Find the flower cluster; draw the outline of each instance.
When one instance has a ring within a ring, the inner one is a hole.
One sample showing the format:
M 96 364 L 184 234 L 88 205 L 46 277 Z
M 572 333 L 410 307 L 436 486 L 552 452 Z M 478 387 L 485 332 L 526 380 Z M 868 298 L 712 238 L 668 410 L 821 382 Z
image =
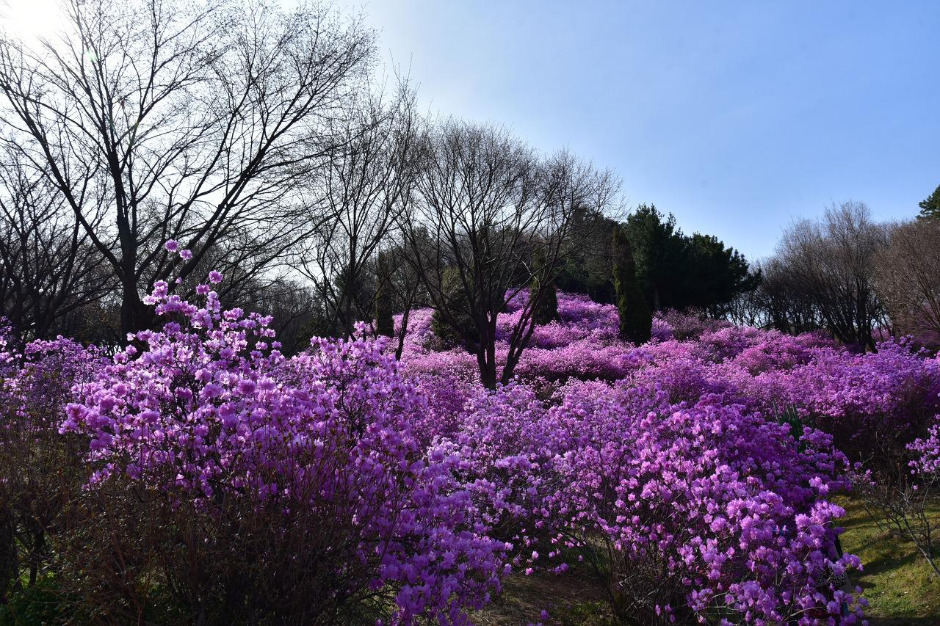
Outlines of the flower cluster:
M 472 388 L 473 359 L 461 350 L 439 351 L 428 340 L 403 355 L 404 371 L 424 384 L 436 371 L 442 378 L 426 387 L 439 438 L 451 444 L 492 534 L 513 543 L 513 564 L 522 569 L 566 570 L 573 554 L 590 559 L 599 540 L 609 546 L 612 590 L 633 589 L 620 608 L 630 615 L 645 614 L 650 621 L 682 617 L 710 620 L 729 613 L 746 622 L 856 620 L 865 601 L 835 584 L 846 570 L 860 566 L 856 558 L 836 551 L 837 522 L 844 512 L 827 500 L 829 492 L 848 488 L 849 463 L 897 460 L 940 412 L 940 372 L 937 361 L 901 342 L 882 342 L 877 353 L 856 354 L 815 333 L 792 337 L 773 331 L 736 327 L 672 313 L 657 319 L 654 341 L 640 348 L 618 341 L 615 307 L 596 304 L 581 296 L 558 293 L 560 320 L 536 329 L 516 371 L 517 383 L 490 393 Z M 928 470 L 938 435 L 936 428 L 913 447 L 923 455 L 922 467 Z M 508 328 L 519 309 L 511 301 L 497 327 Z M 657 572 L 656 580 L 641 580 L 640 572 Z
M 0 516 L 3 528 L 0 541 L 0 598 L 7 598 L 7 591 L 22 584 L 22 580 L 34 580 L 55 557 L 50 549 L 53 533 L 75 515 L 73 505 L 82 485 L 81 473 L 84 468 L 82 457 L 84 447 L 81 441 L 59 435 L 58 428 L 62 418 L 62 407 L 73 398 L 72 387 L 82 385 L 93 379 L 103 361 L 97 350 L 85 347 L 62 337 L 52 341 L 36 341 L 23 345 L 11 337 L 6 329 L 0 327 Z
M 322 594 L 354 594 L 356 589 L 395 589 L 396 620 L 406 622 L 425 614 L 443 621 L 461 621 L 464 609 L 482 604 L 491 590 L 498 588 L 504 544 L 485 535 L 485 528 L 476 520 L 469 493 L 455 478 L 459 460 L 442 447 L 421 445 L 413 426 L 427 410 L 422 393 L 398 375 L 396 360 L 384 353 L 384 345 L 358 337 L 347 341 L 314 339 L 310 350 L 289 360 L 280 353 L 268 318 L 234 309 L 222 310 L 216 293 L 206 284 L 196 290 L 205 300 L 201 307 L 170 294 L 166 283 L 158 283 L 147 301 L 169 320 L 162 331 L 143 331 L 81 390 L 79 400 L 68 405 L 61 432 L 78 432 L 88 437 L 92 487 L 120 479 L 159 488 L 169 508 L 190 502 L 210 519 L 223 512 L 218 503 L 244 502 L 244 511 L 260 508 L 282 510 L 284 532 L 300 519 L 333 532 L 316 567 L 333 568 L 334 588 L 310 590 Z M 361 566 L 353 569 L 347 559 L 357 560 Z M 330 558 L 330 551 L 346 559 Z
M 249 575 L 258 597 L 238 600 L 254 615 L 284 622 L 343 615 L 340 604 L 359 603 L 352 613 L 392 622 L 465 622 L 468 610 L 486 604 L 507 573 L 566 572 L 581 560 L 591 563 L 607 585 L 614 613 L 623 620 L 825 624 L 858 622 L 865 600 L 841 582 L 859 560 L 837 550 L 841 510 L 829 496 L 848 487 L 849 468 L 907 463 L 924 482 L 940 472 L 940 362 L 904 342 L 883 342 L 875 354 L 855 354 L 818 335 L 790 336 L 672 313 L 655 320 L 653 341 L 641 347 L 619 341 L 616 308 L 559 292 L 559 319 L 535 330 L 510 385 L 491 391 L 479 387 L 473 354 L 447 348 L 432 334 L 430 309 L 411 311 L 400 363 L 385 340 L 366 339 L 365 327 L 351 340 L 313 339 L 307 352 L 284 357 L 266 316 L 222 308 L 213 286 L 224 278 L 213 271 L 196 289 L 198 303 L 185 301 L 160 282 L 146 300 L 166 322 L 162 329 L 133 334 L 126 348 L 110 359 L 65 340 L 32 343 L 15 352 L 0 332 L 3 407 L 10 425 L 26 415 L 45 415 L 56 436 L 82 442 L 83 494 L 136 498 L 173 523 L 164 545 L 172 552 L 190 529 L 188 562 L 169 561 L 161 567 L 170 578 L 175 563 L 194 572 L 195 591 L 180 602 L 202 612 L 213 589 L 226 589 L 220 601 L 234 607 L 232 582 Z M 505 336 L 520 313 L 521 292 L 498 319 L 497 358 L 506 358 Z M 254 551 L 250 568 L 235 558 L 228 570 L 214 563 L 246 548 Z M 291 612 L 284 608 L 300 589 L 321 599 Z M 167 249 L 185 257 L 190 253 L 172 241 Z M 166 584 L 185 591 L 183 578 Z
M 836 552 L 836 521 L 844 512 L 825 499 L 830 490 L 845 487 L 839 476 L 846 459 L 833 451 L 829 435 L 809 428 L 796 435 L 788 425 L 771 422 L 739 405 L 726 405 L 719 396 L 706 396 L 693 406 L 669 403 L 668 395 L 628 383 L 570 382 L 545 403 L 526 385 L 511 385 L 491 393 L 481 392 L 467 401 L 450 440 L 491 533 L 514 544 L 514 565 L 529 572 L 541 566 L 555 572 L 567 571 L 571 559 L 608 560 L 608 584 L 622 618 L 644 615 L 653 623 L 659 614 L 707 620 L 729 612 L 746 621 L 815 623 L 819 616 L 857 618 L 862 604 L 832 582 L 838 575 L 859 565 L 857 558 Z M 851 605 L 851 617 L 841 615 Z
M 935 422 L 929 430 L 927 436 L 916 440 L 910 444 L 909 449 L 917 455 L 911 463 L 914 473 L 923 476 L 929 482 L 940 482 L 940 415 L 938 415 Z

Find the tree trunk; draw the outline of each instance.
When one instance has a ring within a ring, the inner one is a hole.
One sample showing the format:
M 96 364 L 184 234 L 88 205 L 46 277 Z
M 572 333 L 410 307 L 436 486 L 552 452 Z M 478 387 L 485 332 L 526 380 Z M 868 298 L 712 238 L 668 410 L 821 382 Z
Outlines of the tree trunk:
M 17 546 L 14 533 L 14 521 L 12 513 L 8 510 L 0 510 L 0 605 L 8 602 L 8 593 L 18 579 L 19 567 L 18 563 Z
M 137 289 L 136 281 L 130 280 L 122 280 L 121 328 L 123 333 L 132 333 L 151 328 L 156 320 L 152 309 L 143 303 Z
M 496 389 L 497 377 L 495 358 L 488 358 L 489 354 L 487 348 L 482 344 L 478 347 L 477 354 L 477 358 L 482 384 L 488 389 Z
M 411 306 L 409 302 L 402 314 L 402 318 L 401 327 L 398 339 L 398 343 L 395 354 L 396 361 L 400 361 L 402 357 L 408 326 Z

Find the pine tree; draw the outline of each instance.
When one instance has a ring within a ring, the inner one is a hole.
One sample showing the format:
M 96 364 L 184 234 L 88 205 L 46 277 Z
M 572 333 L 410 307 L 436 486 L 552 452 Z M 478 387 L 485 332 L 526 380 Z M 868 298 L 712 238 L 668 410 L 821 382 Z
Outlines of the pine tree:
M 637 279 L 635 262 L 629 237 L 621 225 L 613 229 L 613 275 L 616 299 L 620 321 L 620 338 L 638 345 L 648 342 L 651 337 L 652 316 Z
M 920 210 L 920 214 L 918 217 L 922 219 L 940 219 L 940 186 L 938 186 L 936 190 L 927 198 L 919 203 Z

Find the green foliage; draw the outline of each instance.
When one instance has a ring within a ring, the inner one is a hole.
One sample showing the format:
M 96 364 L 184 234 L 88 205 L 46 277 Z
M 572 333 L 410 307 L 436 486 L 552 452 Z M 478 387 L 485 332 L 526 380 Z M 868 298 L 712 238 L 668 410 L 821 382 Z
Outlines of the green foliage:
M 654 205 L 640 205 L 628 218 L 626 222 L 627 233 L 635 255 L 637 276 L 648 303 L 654 310 L 686 308 L 684 300 L 684 288 L 687 281 L 686 275 L 689 269 L 685 238 L 676 225 L 675 217 L 671 214 L 666 216 L 658 211 Z
M 686 236 L 677 228 L 675 217 L 671 214 L 667 216 L 658 211 L 654 205 L 641 205 L 626 220 L 626 229 L 635 253 L 637 276 L 647 301 L 654 310 L 674 309 L 683 310 L 694 308 L 705 310 L 715 317 L 721 316 L 736 296 L 753 290 L 759 281 L 759 275 L 751 274 L 746 259 L 733 248 L 727 248 L 716 236 L 697 234 Z
M 611 230 L 618 226 L 617 222 L 596 211 L 581 208 L 573 216 L 570 228 L 572 234 L 562 256 L 562 265 L 555 283 L 558 288 L 566 292 L 588 294 L 594 301 L 612 305 L 615 301 L 612 272 Z
M 623 227 L 613 229 L 612 245 L 613 253 L 613 277 L 620 323 L 620 337 L 637 345 L 648 342 L 651 336 L 652 316 L 637 280 L 635 263 L 631 242 Z
M 550 284 L 541 290 L 540 297 L 533 311 L 533 317 L 536 324 L 543 325 L 548 324 L 559 319 L 557 294 L 554 284 Z M 539 289 L 537 286 L 533 286 L 532 293 L 538 293 Z M 536 277 L 532 282 L 538 282 Z
M 446 313 L 440 309 L 435 310 L 432 317 L 432 330 L 445 344 L 453 346 L 460 346 L 472 351 L 475 343 L 479 342 L 479 334 L 474 323 L 470 310 L 470 298 L 466 291 L 458 269 L 454 267 L 445 268 L 442 279 L 442 290 L 445 300 Z
M 62 593 L 55 583 L 54 579 L 50 577 L 39 580 L 35 585 L 26 587 L 11 594 L 7 603 L 0 605 L 0 626 L 39 626 L 44 624 L 65 623 L 70 616 L 75 622 L 81 623 L 86 620 L 78 620 L 74 612 L 75 608 L 72 603 L 63 600 Z
M 930 196 L 919 203 L 920 210 L 919 219 L 940 219 L 940 186 L 939 185 Z
M 383 252 L 378 254 L 377 265 L 377 290 L 375 300 L 375 307 L 376 329 L 377 334 L 390 337 L 394 335 L 394 296 L 391 282 L 392 270 L 388 252 Z
M 755 290 L 761 274 L 749 272 L 749 264 L 739 252 L 726 246 L 716 236 L 697 234 L 688 237 L 677 227 L 675 216 L 661 213 L 654 205 L 640 205 L 627 219 L 624 225 L 634 252 L 637 279 L 648 306 L 655 311 L 670 309 L 685 310 L 692 308 L 704 310 L 714 317 L 721 317 L 738 295 Z M 599 214 L 585 211 L 572 220 L 572 244 L 564 255 L 564 263 L 556 283 L 564 291 L 589 294 L 596 302 L 616 303 L 612 269 L 614 263 L 609 232 L 619 226 L 618 222 Z
M 687 267 L 685 278 L 687 307 L 700 308 L 709 312 L 715 317 L 720 317 L 729 303 L 739 294 L 754 291 L 760 280 L 760 274 L 752 274 L 744 257 L 737 251 L 732 248 L 728 248 L 715 236 L 696 234 L 686 240 Z

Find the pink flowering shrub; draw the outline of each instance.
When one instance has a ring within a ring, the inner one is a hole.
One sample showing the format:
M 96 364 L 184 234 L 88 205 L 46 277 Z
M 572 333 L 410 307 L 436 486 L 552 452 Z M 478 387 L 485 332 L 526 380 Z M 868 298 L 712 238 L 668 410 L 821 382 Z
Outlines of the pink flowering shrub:
M 681 341 L 698 339 L 703 333 L 714 332 L 723 328 L 727 328 L 732 325 L 725 321 L 709 319 L 695 312 L 683 312 L 672 310 L 667 310 L 658 316 L 671 328 L 673 338 Z
M 939 527 L 932 513 L 940 503 L 940 430 L 940 415 L 936 415 L 925 436 L 914 441 L 907 447 L 912 457 L 909 464 L 911 477 L 907 480 L 899 481 L 899 485 L 886 488 L 875 480 L 870 481 L 865 492 L 882 510 L 886 510 L 889 521 L 902 532 L 905 539 L 912 541 L 938 578 L 940 578 L 940 542 L 937 538 Z M 874 478 L 870 472 L 865 478 Z
M 517 377 L 530 380 L 538 377 L 558 381 L 564 381 L 570 378 L 613 380 L 621 379 L 645 364 L 644 354 L 640 351 L 625 348 L 621 345 L 600 345 L 588 339 L 581 339 L 565 344 L 563 349 L 546 349 L 534 347 L 525 350 L 516 369 Z
M 651 341 L 666 341 L 675 338 L 672 328 L 667 321 L 659 317 L 654 317 L 652 322 L 651 335 Z
M 855 623 L 865 602 L 843 580 L 859 560 L 836 549 L 842 510 L 828 499 L 851 483 L 858 494 L 928 493 L 940 467 L 940 361 L 901 342 L 884 342 L 875 354 L 853 354 L 818 335 L 791 336 L 670 313 L 654 321 L 654 339 L 641 347 L 619 341 L 616 308 L 559 292 L 559 320 L 536 328 L 511 384 L 489 392 L 479 385 L 475 357 L 435 338 L 429 308 L 411 311 L 400 362 L 386 341 L 315 339 L 307 351 L 289 359 L 282 354 L 266 317 L 222 308 L 211 285 L 223 279 L 214 271 L 197 290 L 199 303 L 184 302 L 161 283 L 147 300 L 166 323 L 163 329 L 138 333 L 110 360 L 65 340 L 15 349 L 0 332 L 0 408 L 3 412 L 0 544 L 21 563 L 16 571 L 0 562 L 7 584 L 32 567 L 40 579 L 53 560 L 23 555 L 22 545 L 53 545 L 56 581 L 98 621 L 210 621 L 460 623 L 498 591 L 505 574 L 564 571 L 583 559 L 606 587 L 617 619 L 637 623 Z M 45 475 L 48 502 L 68 502 L 46 519 L 42 539 L 10 539 L 24 524 L 10 521 L 15 502 Z M 506 357 L 505 334 L 518 313 L 523 290 L 498 319 L 497 359 Z M 18 472 L 40 445 L 50 453 L 33 474 Z M 20 424 L 40 425 L 32 449 Z
M 885 495 L 927 484 L 929 477 L 918 468 L 930 466 L 933 416 L 940 412 L 940 362 L 902 342 L 883 342 L 876 353 L 856 354 L 817 334 L 792 336 L 671 313 L 657 320 L 654 341 L 638 348 L 618 341 L 616 311 L 575 295 L 559 293 L 560 320 L 537 328 L 516 370 L 517 382 L 490 395 L 473 387 L 473 361 L 459 351 L 405 351 L 402 370 L 428 389 L 432 418 L 425 439 L 452 446 L 477 508 L 495 536 L 512 544 L 512 564 L 523 571 L 543 567 L 560 572 L 575 549 L 583 552 L 601 538 L 608 551 L 595 559 L 613 590 L 639 589 L 619 599 L 621 616 L 643 614 L 646 621 L 684 619 L 763 621 L 850 621 L 846 606 L 860 607 L 837 582 L 857 561 L 834 551 L 840 509 L 827 502 L 827 491 L 846 489 L 851 481 L 857 494 L 868 499 L 873 484 Z M 692 506 L 677 502 L 679 488 L 662 489 L 663 476 L 682 476 L 684 488 L 704 494 L 708 518 L 729 507 L 728 485 L 736 497 L 751 499 L 759 517 L 726 513 L 719 532 Z M 713 571 L 685 541 L 700 541 L 733 547 L 733 554 L 717 558 L 723 567 Z M 662 536 L 663 531 L 678 539 L 651 552 L 636 528 Z M 746 531 L 763 526 L 773 532 L 752 541 Z M 499 327 L 507 328 L 517 308 L 510 302 Z M 651 471 L 631 474 L 634 462 Z M 598 424 L 608 425 L 589 435 Z
M 853 603 L 832 581 L 833 576 L 859 564 L 857 559 L 836 554 L 834 521 L 844 513 L 824 499 L 829 490 L 841 486 L 836 473 L 843 461 L 831 452 L 830 438 L 816 431 L 804 432 L 799 440 L 789 435 L 787 427 L 769 423 L 715 397 L 707 397 L 695 406 L 649 406 L 635 388 L 605 390 L 596 386 L 567 395 L 564 403 L 552 411 L 559 419 L 556 430 L 568 426 L 578 446 L 564 454 L 558 467 L 569 479 L 560 494 L 561 507 L 573 511 L 573 541 L 585 547 L 596 563 L 602 558 L 592 550 L 592 537 L 604 537 L 610 589 L 616 599 L 614 609 L 623 617 L 646 614 L 650 623 L 674 616 L 689 619 L 716 619 L 723 615 L 734 621 L 786 621 L 792 619 L 811 624 L 820 614 L 838 618 L 844 602 Z M 571 415 L 584 416 L 573 423 Z M 624 406 L 635 407 L 625 415 Z
M 940 482 L 940 415 L 938 415 L 929 430 L 926 437 L 917 440 L 909 446 L 915 457 L 911 464 L 915 473 L 919 474 L 931 482 Z
M 433 310 L 428 307 L 411 311 L 407 323 L 407 331 L 404 338 L 404 348 L 403 352 L 407 354 L 426 353 L 434 346 L 440 343 L 434 334 L 432 327 Z M 399 336 L 402 330 L 403 315 L 399 314 L 393 317 L 395 336 Z
M 613 388 L 601 383 L 576 383 L 561 391 L 562 403 L 549 409 L 524 387 L 512 387 L 481 396 L 467 408 L 463 432 L 455 438 L 466 472 L 473 477 L 478 505 L 489 511 L 489 523 L 517 545 L 517 564 L 530 567 L 541 562 L 558 572 L 568 567 L 561 557 L 573 548 L 611 569 L 608 580 L 623 616 L 645 615 L 650 622 L 664 616 L 703 617 L 729 611 L 749 621 L 790 617 L 811 623 L 821 614 L 839 616 L 843 602 L 853 602 L 829 580 L 858 562 L 852 557 L 836 555 L 834 521 L 843 511 L 825 502 L 827 491 L 844 486 L 836 476 L 846 461 L 831 451 L 831 439 L 819 431 L 806 430 L 798 439 L 788 434 L 789 426 L 771 423 L 710 397 L 691 410 L 669 405 L 663 395 L 626 386 Z M 592 548 L 598 537 L 604 538 L 608 553 L 600 557 Z M 788 588 L 780 589 L 780 568 L 789 568 Z M 724 545 L 729 553 L 715 556 L 710 551 Z M 649 568 L 651 561 L 667 569 Z
M 880 344 L 878 353 L 856 354 L 831 348 L 816 350 L 808 361 L 789 369 L 778 369 L 758 377 L 750 388 L 755 397 L 760 397 L 768 410 L 773 406 L 794 408 L 804 420 L 834 435 L 837 446 L 855 460 L 871 466 L 896 467 L 899 462 L 906 466 L 907 444 L 926 433 L 934 415 L 940 411 L 940 363 L 912 349 L 904 343 L 887 342 Z
M 849 623 L 860 615 L 861 601 L 840 589 L 836 579 L 859 562 L 855 557 L 836 553 L 837 519 L 845 513 L 825 499 L 830 490 L 845 487 L 839 476 L 846 459 L 833 451 L 829 435 L 810 429 L 792 435 L 789 426 L 770 422 L 740 406 L 725 405 L 718 396 L 705 397 L 694 406 L 670 404 L 665 393 L 624 383 L 576 382 L 559 389 L 554 402 L 544 403 L 527 386 L 515 385 L 490 393 L 483 391 L 465 405 L 460 430 L 449 439 L 478 507 L 494 535 L 513 544 L 514 565 L 529 572 L 541 567 L 557 572 L 568 570 L 570 558 L 588 559 L 608 587 L 619 619 L 647 623 L 707 620 L 820 623 L 832 618 Z
M 465 608 L 479 606 L 498 585 L 503 544 L 487 537 L 475 516 L 468 491 L 454 477 L 459 460 L 440 447 L 422 447 L 411 425 L 427 407 L 422 393 L 399 376 L 394 358 L 384 353 L 384 345 L 359 338 L 348 341 L 314 340 L 311 350 L 289 360 L 281 355 L 266 317 L 221 308 L 215 293 L 201 285 L 206 304 L 200 307 L 168 294 L 166 284 L 158 284 L 149 301 L 160 315 L 173 318 L 162 331 L 144 331 L 82 390 L 78 401 L 69 405 L 62 430 L 88 437 L 89 488 L 105 492 L 132 489 L 156 511 L 158 518 L 178 531 L 154 539 L 172 557 L 161 561 L 166 587 L 175 591 L 173 601 L 190 612 L 220 619 L 273 619 L 277 621 L 330 621 L 370 606 L 382 615 L 380 597 L 390 595 L 396 608 L 389 617 L 395 622 L 409 622 L 421 615 L 444 622 L 463 622 Z M 169 546 L 182 540 L 185 551 Z
M 798 365 L 803 365 L 809 363 L 821 349 L 834 347 L 833 342 L 819 335 L 810 333 L 797 336 L 784 335 L 776 331 L 764 331 L 756 342 L 750 344 L 734 357 L 734 362 L 743 367 L 752 375 L 782 370 L 788 370 Z
M 6 600 L 10 587 L 25 584 L 29 588 L 41 581 L 51 568 L 58 533 L 68 522 L 70 504 L 81 495 L 84 444 L 76 438 L 59 436 L 58 429 L 63 405 L 72 399 L 71 386 L 83 384 L 92 378 L 101 358 L 93 348 L 88 349 L 61 337 L 54 341 L 35 341 L 18 348 L 6 329 L 0 328 L 0 601 Z

